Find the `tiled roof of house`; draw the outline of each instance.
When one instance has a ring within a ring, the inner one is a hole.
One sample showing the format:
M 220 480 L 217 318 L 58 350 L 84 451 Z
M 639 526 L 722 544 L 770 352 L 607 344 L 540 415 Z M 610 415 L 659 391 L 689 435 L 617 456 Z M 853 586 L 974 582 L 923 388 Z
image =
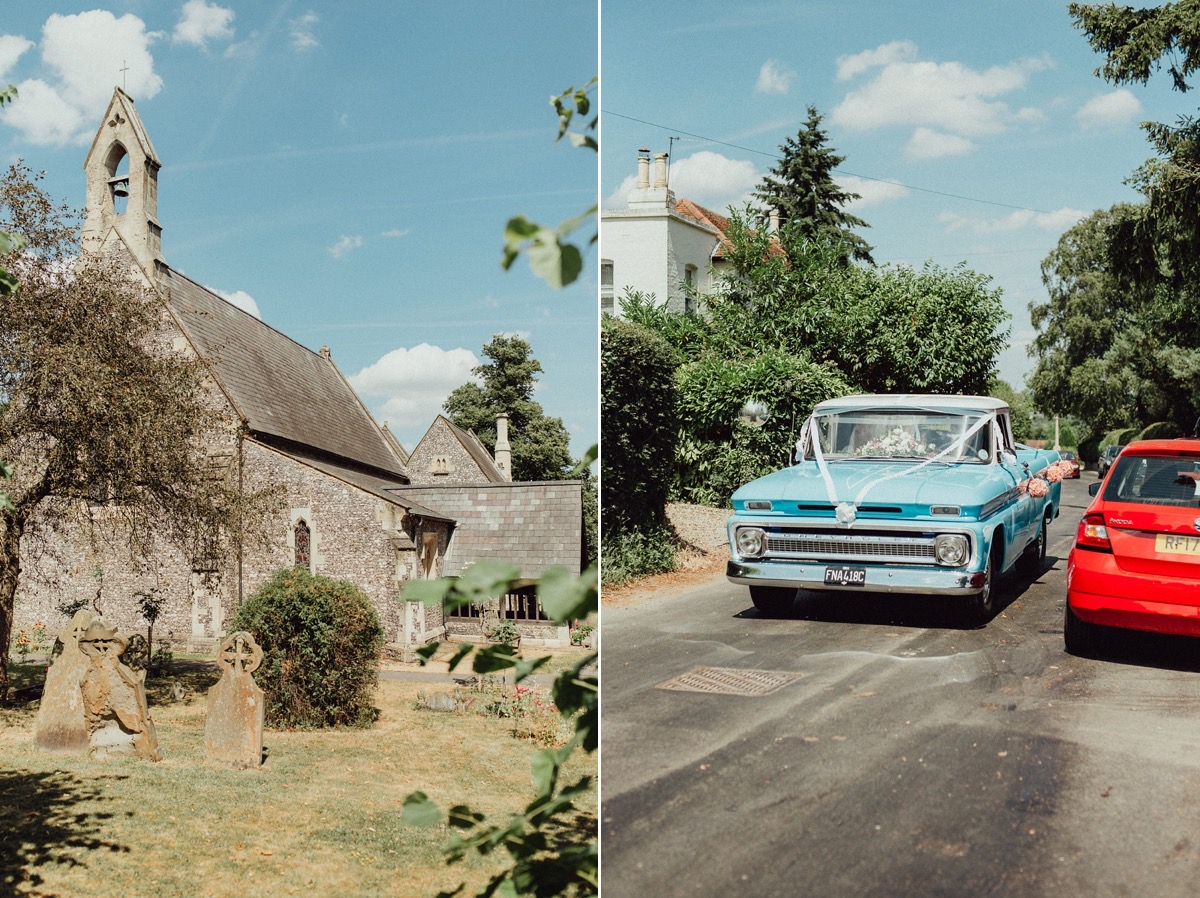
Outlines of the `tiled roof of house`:
M 510 561 L 518 565 L 524 578 L 539 577 L 549 566 L 566 566 L 572 573 L 579 574 L 582 551 L 582 482 L 577 480 L 516 483 L 444 484 L 398 487 L 393 492 L 406 499 L 429 507 L 457 521 L 449 552 L 445 559 L 443 573 L 448 576 L 460 575 L 468 562 L 488 558 Z
M 681 198 L 675 202 L 675 211 L 681 215 L 711 227 L 719 234 L 718 250 L 713 254 L 718 257 L 723 255 L 723 250 L 730 245 L 727 235 L 730 223 L 728 218 L 685 198 Z
M 169 307 L 196 352 L 209 363 L 216 380 L 253 435 L 313 449 L 401 480 L 407 480 L 406 468 L 352 388 L 326 353 L 315 353 L 203 287 L 175 271 L 168 269 Z

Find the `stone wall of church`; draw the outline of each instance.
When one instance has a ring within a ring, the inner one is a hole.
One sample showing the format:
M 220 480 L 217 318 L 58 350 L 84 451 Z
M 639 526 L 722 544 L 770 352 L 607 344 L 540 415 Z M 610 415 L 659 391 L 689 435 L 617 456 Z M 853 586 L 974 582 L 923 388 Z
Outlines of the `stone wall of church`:
M 85 603 L 123 631 L 146 633 L 147 622 L 138 609 L 139 593 L 166 597 L 154 629 L 154 642 L 169 641 L 177 646 L 204 646 L 225 632 L 239 604 L 279 569 L 296 563 L 296 527 L 302 520 L 309 530 L 309 570 L 355 584 L 373 600 L 389 642 L 426 641 L 444 636 L 444 617 L 441 607 L 406 608 L 398 596 L 406 579 L 440 575 L 450 532 L 445 522 L 405 519 L 401 508 L 253 441 L 243 442 L 244 485 L 248 491 L 280 484 L 284 493 L 279 509 L 265 524 L 265 544 L 245 547 L 240 568 L 233 552 L 212 571 L 196 572 L 189 558 L 165 541 L 152 546 L 145 561 L 135 560 L 120 524 L 119 509 L 100 507 L 80 510 L 59 530 L 51 533 L 46 519 L 25 538 L 22 579 L 14 607 L 14 634 L 41 621 L 55 635 L 68 620 L 71 603 Z
M 460 483 L 486 483 L 488 479 L 475 460 L 449 428 L 443 420 L 438 418 L 411 455 L 407 466 L 411 481 L 416 484 L 430 484 L 443 482 Z
M 193 578 L 190 563 L 178 549 L 163 541 L 157 541 L 143 561 L 134 560 L 126 529 L 122 526 L 118 508 L 76 506 L 58 530 L 50 529 L 50 515 L 43 516 L 23 540 L 21 581 L 14 603 L 14 631 L 31 628 L 37 621 L 46 625 L 51 636 L 57 635 L 68 620 L 72 605 L 99 611 L 108 622 L 116 624 L 123 632 L 147 634 L 147 622 L 138 607 L 140 594 L 164 597 L 163 607 L 154 627 L 154 641 L 183 642 L 191 632 Z
M 448 527 L 434 522 L 408 522 L 409 532 L 403 531 L 401 509 L 369 493 L 254 441 L 244 442 L 245 483 L 249 491 L 272 483 L 282 485 L 284 493 L 280 510 L 267 525 L 268 547 L 243 554 L 242 587 L 247 598 L 278 569 L 298 563 L 298 534 L 307 529 L 307 563 L 311 572 L 351 582 L 372 598 L 390 643 L 403 640 L 406 611 L 399 597 L 405 579 L 423 574 L 420 555 L 425 533 L 430 533 L 436 548 L 432 574 L 438 575 L 448 540 Z M 431 638 L 439 634 L 443 624 L 441 608 L 424 609 L 425 631 Z M 305 537 L 299 537 L 301 553 Z

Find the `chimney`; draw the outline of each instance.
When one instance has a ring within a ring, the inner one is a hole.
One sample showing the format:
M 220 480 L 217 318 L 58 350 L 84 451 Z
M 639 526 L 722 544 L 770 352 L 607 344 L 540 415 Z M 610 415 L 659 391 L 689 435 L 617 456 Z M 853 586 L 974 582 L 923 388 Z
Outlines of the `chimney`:
M 667 165 L 668 153 L 657 153 L 654 157 L 654 182 L 653 187 L 656 189 L 664 189 L 668 187 L 667 178 Z
M 675 204 L 675 196 L 668 187 L 667 163 L 668 153 L 654 153 L 654 180 L 651 186 L 650 171 L 650 150 L 644 147 L 638 150 L 637 175 L 634 187 L 628 193 L 627 200 L 629 209 L 656 214 L 673 211 Z
M 778 207 L 772 207 L 769 214 L 768 233 L 774 233 L 778 231 L 780 226 L 780 213 Z
M 637 180 L 635 186 L 638 189 L 648 189 L 650 185 L 649 178 L 650 159 L 648 148 L 640 148 L 637 163 Z
M 506 481 L 512 482 L 510 445 L 508 439 L 508 424 L 509 418 L 507 414 L 502 413 L 497 415 L 496 422 L 495 463 Z

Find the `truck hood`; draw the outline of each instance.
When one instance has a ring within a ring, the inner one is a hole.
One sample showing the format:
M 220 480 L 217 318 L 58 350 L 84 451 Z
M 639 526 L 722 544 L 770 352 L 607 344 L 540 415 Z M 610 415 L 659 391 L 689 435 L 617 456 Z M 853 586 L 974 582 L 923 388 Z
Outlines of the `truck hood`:
M 1001 465 L 946 464 L 936 463 L 920 467 L 917 461 L 856 460 L 831 461 L 827 465 L 837 502 L 853 502 L 863 493 L 860 506 L 864 513 L 873 507 L 912 514 L 927 514 L 931 505 L 957 505 L 968 515 L 971 509 L 977 510 L 990 500 L 1016 486 L 1020 478 Z M 746 502 L 752 500 L 771 501 L 773 510 L 786 512 L 800 506 L 826 506 L 832 510 L 829 491 L 815 461 L 810 460 L 759 478 L 738 489 L 733 496 L 735 510 L 744 512 Z

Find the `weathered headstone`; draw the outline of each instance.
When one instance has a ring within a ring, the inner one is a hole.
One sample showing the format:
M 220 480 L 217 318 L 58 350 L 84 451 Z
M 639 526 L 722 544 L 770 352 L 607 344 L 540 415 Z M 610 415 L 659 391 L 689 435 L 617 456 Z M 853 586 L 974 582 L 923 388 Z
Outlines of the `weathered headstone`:
M 116 628 L 107 626 L 101 618 L 94 618 L 78 641 L 79 647 L 90 662 L 81 685 L 89 732 L 89 752 L 93 757 L 132 754 L 152 760 L 161 759 L 155 729 L 148 710 L 144 686 L 146 670 L 134 671 L 122 662 L 120 656 L 128 644 L 128 638 L 118 633 Z
M 63 651 L 52 663 L 47 672 L 43 693 L 36 718 L 34 738 L 35 746 L 42 751 L 64 754 L 86 754 L 89 749 L 89 733 L 81 686 L 88 667 L 88 657 L 79 649 L 79 639 L 91 624 L 94 616 L 90 610 L 79 610 L 58 636 Z
M 222 677 L 208 692 L 205 740 L 206 758 L 211 762 L 241 769 L 256 769 L 261 766 L 263 756 L 264 694 L 251 675 L 261 664 L 264 654 L 249 632 L 239 631 L 225 637 L 218 647 L 217 658 Z

